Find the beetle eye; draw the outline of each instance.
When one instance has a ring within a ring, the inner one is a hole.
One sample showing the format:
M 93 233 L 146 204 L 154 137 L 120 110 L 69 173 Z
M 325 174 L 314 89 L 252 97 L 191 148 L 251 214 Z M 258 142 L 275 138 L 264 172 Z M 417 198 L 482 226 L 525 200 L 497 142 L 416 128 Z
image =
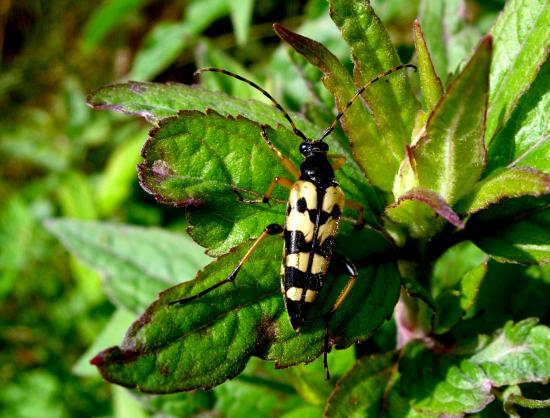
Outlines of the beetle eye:
M 324 152 L 328 152 L 329 148 L 327 143 L 323 142 L 322 141 L 319 145 L 319 147 L 320 151 Z
M 304 142 L 304 143 L 301 144 L 299 148 L 300 153 L 305 154 L 307 153 L 310 147 L 310 145 Z

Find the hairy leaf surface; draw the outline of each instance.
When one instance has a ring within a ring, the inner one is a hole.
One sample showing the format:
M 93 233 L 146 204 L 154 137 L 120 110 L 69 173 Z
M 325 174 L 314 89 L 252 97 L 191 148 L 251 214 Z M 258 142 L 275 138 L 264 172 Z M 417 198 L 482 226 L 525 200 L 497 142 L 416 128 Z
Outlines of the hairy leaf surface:
M 550 107 L 550 62 L 546 61 L 537 77 L 529 89 L 519 100 L 505 126 L 495 136 L 491 142 L 488 155 L 488 172 L 502 166 L 520 166 L 537 168 L 546 173 L 550 172 L 550 119 L 547 112 Z
M 491 60 L 491 37 L 486 37 L 480 44 L 469 62 L 461 73 L 451 84 L 429 118 L 423 134 L 420 139 L 412 148 L 416 172 L 420 185 L 438 193 L 451 206 L 472 188 L 482 174 L 485 162 L 485 149 L 483 139 L 487 103 L 489 68 Z
M 550 222 L 550 199 L 548 194 L 537 198 L 529 196 L 505 200 L 498 204 L 492 205 L 487 208 L 472 215 L 468 222 L 468 227 L 471 232 L 473 242 L 486 252 L 498 260 L 532 264 L 545 264 L 550 262 L 550 237 L 548 233 L 548 229 Z
M 500 15 L 491 32 L 494 40 L 494 59 L 491 66 L 490 95 L 489 99 L 490 107 L 487 120 L 486 141 L 490 141 L 493 137 L 505 124 L 519 100 L 533 82 L 543 63 L 547 60 L 549 39 L 548 28 L 550 24 L 550 8 L 547 0 L 514 0 L 507 3 L 503 11 Z
M 390 190 L 394 170 L 401 160 L 385 142 L 380 140 L 381 135 L 371 116 L 359 100 L 357 101 L 347 110 L 341 120 L 344 129 L 352 145 L 355 159 L 373 184 L 386 191 Z M 319 68 L 323 73 L 322 81 L 329 92 L 334 96 L 338 110 L 342 111 L 356 91 L 353 79 L 337 58 L 323 45 L 306 37 L 294 33 L 278 24 L 274 27 L 279 36 L 301 54 L 312 64 Z
M 390 219 L 406 227 L 411 237 L 416 238 L 428 238 L 432 236 L 440 230 L 443 224 L 440 219 L 435 219 L 438 216 L 460 229 L 464 229 L 464 224 L 458 216 L 438 194 L 432 191 L 420 188 L 415 188 L 399 197 L 397 202 L 388 206 L 385 212 Z
M 527 212 L 514 220 L 510 220 L 500 229 L 495 231 L 493 235 L 481 236 L 474 241 L 481 249 L 490 254 L 498 260 L 505 261 L 512 261 L 530 264 L 546 264 L 550 263 L 550 238 L 548 232 L 550 225 L 550 209 L 546 209 L 539 211 Z
M 144 162 L 139 165 L 138 170 L 142 187 L 162 202 L 188 208 L 187 215 L 192 227 L 188 230 L 194 239 L 209 250 L 209 254 L 222 254 L 248 238 L 258 236 L 269 223 L 282 223 L 288 191 L 282 187 L 276 187 L 271 204 L 244 204 L 240 199 L 256 200 L 261 198 L 275 176 L 295 180 L 261 137 L 260 127 L 257 123 L 242 117 L 234 118 L 222 116 L 212 111 L 206 113 L 186 111 L 173 118 L 163 120 L 157 128 L 151 131 L 150 137 L 143 149 Z M 348 197 L 363 200 L 366 194 L 371 200 L 377 199 L 369 186 L 365 186 L 354 167 L 351 165 L 336 175 Z M 290 131 L 281 128 L 276 131 L 268 128 L 267 133 L 274 144 L 298 166 L 302 158 L 298 151 L 296 137 Z
M 464 0 L 449 0 L 445 1 L 433 0 L 421 0 L 419 6 L 418 15 L 437 73 L 446 85 L 452 75 L 456 73 L 460 64 L 468 55 L 482 34 L 476 26 L 468 25 L 465 11 L 467 7 Z
M 112 110 L 142 117 L 152 123 L 158 122 L 162 119 L 172 116 L 176 116 L 180 110 L 195 110 L 203 112 L 212 109 L 223 115 L 240 116 L 275 127 L 279 124 L 287 124 L 279 111 L 271 105 L 257 101 L 245 100 L 231 96 L 225 93 L 212 91 L 196 85 L 189 86 L 177 83 L 169 83 L 165 84 L 131 81 L 127 83 L 109 85 L 99 89 L 89 95 L 87 101 L 89 105 L 95 108 Z M 293 116 L 301 129 L 308 135 L 314 136 L 320 134 L 320 131 L 295 113 Z
M 544 194 L 550 194 L 550 175 L 542 173 L 534 169 L 513 167 L 506 169 L 498 170 L 494 172 L 488 177 L 476 185 L 472 191 L 457 203 L 455 209 L 461 213 L 474 213 L 500 201 L 504 199 L 515 198 L 528 195 L 533 196 L 540 196 Z
M 104 377 L 110 381 L 144 391 L 161 393 L 212 387 L 240 373 L 252 355 L 274 361 L 277 368 L 314 360 L 323 351 L 323 323 L 319 309 L 326 312 L 332 305 L 347 280 L 345 276 L 335 277 L 329 276 L 327 283 L 300 333 L 296 333 L 290 325 L 280 292 L 279 277 L 281 241 L 278 237 L 268 237 L 242 269 L 234 286 L 226 285 L 198 299 L 184 305 L 167 305 L 172 301 L 195 294 L 226 277 L 250 246 L 246 242 L 235 251 L 219 258 L 200 272 L 196 280 L 176 286 L 164 292 L 131 327 L 121 345 L 100 353 L 94 360 Z M 354 291 L 335 315 L 330 325 L 331 344 L 342 348 L 368 336 L 390 315 L 399 293 L 400 281 L 395 265 L 390 263 L 361 268 Z
M 400 60 L 386 30 L 368 2 L 364 1 L 344 0 L 332 0 L 330 4 L 330 12 L 333 20 L 339 28 L 345 41 L 350 45 L 354 66 L 354 75 L 356 87 L 362 86 L 379 74 L 399 64 Z M 379 140 L 389 150 L 393 153 L 398 164 L 388 169 L 393 178 L 404 155 L 404 146 L 409 143 L 417 111 L 419 106 L 407 78 L 407 74 L 403 71 L 392 75 L 387 78 L 387 83 L 383 82 L 377 83 L 368 88 L 362 96 L 368 106 L 381 133 Z
M 510 322 L 492 336 L 481 336 L 476 347 L 465 350 L 459 347 L 445 355 L 439 355 L 428 349 L 419 341 L 409 344 L 399 358 L 399 366 L 389 363 L 381 364 L 382 357 L 371 362 L 372 358 L 367 358 L 358 363 L 339 383 L 328 402 L 329 416 L 355 416 L 378 417 L 381 411 L 387 417 L 397 418 L 459 416 L 481 410 L 495 399 L 492 388 L 527 382 L 544 382 L 550 375 L 550 329 L 543 325 L 538 325 L 536 320 L 529 319 L 516 323 Z M 334 399 L 346 397 L 347 402 L 335 404 Z M 348 386 L 349 391 L 341 391 Z
M 415 20 L 414 24 L 415 48 L 418 58 L 418 69 L 422 94 L 427 106 L 427 110 L 430 110 L 434 108 L 443 93 L 443 89 L 441 81 L 435 70 L 425 38 L 418 20 Z

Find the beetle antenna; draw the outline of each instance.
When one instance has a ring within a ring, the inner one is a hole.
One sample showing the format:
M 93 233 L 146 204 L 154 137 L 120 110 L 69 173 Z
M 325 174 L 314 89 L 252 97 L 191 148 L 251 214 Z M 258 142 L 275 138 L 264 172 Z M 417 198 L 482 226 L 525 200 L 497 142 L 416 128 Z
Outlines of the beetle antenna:
M 252 81 L 232 72 L 222 69 L 211 67 L 205 67 L 197 70 L 194 74 L 195 76 L 203 72 L 215 72 L 224 74 L 237 79 L 246 83 L 258 90 L 271 101 L 278 110 L 280 110 L 285 118 L 290 124 L 295 135 L 296 135 L 305 141 L 309 143 L 309 140 L 303 132 L 299 130 L 290 116 L 283 108 L 268 92 L 258 85 Z
M 355 93 L 355 94 L 338 114 L 335 119 L 332 123 L 323 133 L 319 141 L 323 141 L 334 129 L 338 122 L 342 117 L 347 110 L 362 93 L 371 85 L 382 78 L 401 69 L 408 67 L 413 68 L 416 72 L 417 66 L 410 64 L 401 64 L 390 69 L 384 72 L 379 74 L 368 82 Z

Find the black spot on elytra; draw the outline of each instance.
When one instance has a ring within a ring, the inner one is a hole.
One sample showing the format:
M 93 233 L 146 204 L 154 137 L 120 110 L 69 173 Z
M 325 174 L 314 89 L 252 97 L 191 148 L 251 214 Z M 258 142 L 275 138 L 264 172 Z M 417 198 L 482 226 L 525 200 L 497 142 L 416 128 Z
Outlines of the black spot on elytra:
M 301 197 L 297 202 L 297 208 L 298 212 L 303 213 L 308 209 L 307 207 L 307 203 L 304 197 Z
M 317 209 L 309 209 L 308 211 L 310 220 L 312 224 L 314 224 L 316 223 L 319 212 L 319 210 Z M 322 212 L 321 210 L 321 214 L 322 216 Z M 321 223 L 322 225 L 322 220 Z
M 331 214 L 331 217 L 334 219 L 339 219 L 341 215 L 341 209 L 340 209 L 338 204 L 335 204 L 333 207 Z
M 285 231 L 284 234 L 285 244 L 285 248 L 286 254 L 293 254 L 301 252 L 309 252 L 311 249 L 311 243 L 306 243 L 304 235 L 301 231 Z

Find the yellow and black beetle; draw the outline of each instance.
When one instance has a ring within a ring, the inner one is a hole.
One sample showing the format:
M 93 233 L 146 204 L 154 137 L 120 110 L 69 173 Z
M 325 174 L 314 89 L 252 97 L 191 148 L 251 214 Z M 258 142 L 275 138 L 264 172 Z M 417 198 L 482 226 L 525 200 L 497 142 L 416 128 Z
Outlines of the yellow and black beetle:
M 339 254 L 334 254 L 335 239 L 338 232 L 341 215 L 346 205 L 359 213 L 356 226 L 359 230 L 364 224 L 364 209 L 359 203 L 346 199 L 342 190 L 336 180 L 333 167 L 328 158 L 329 145 L 323 141 L 333 130 L 344 113 L 353 103 L 371 84 L 392 73 L 406 67 L 417 68 L 412 64 L 404 64 L 392 68 L 374 78 L 358 90 L 318 140 L 308 139 L 304 133 L 298 129 L 290 116 L 270 94 L 255 83 L 229 71 L 211 67 L 199 69 L 196 74 L 209 71 L 221 73 L 245 82 L 263 93 L 282 113 L 291 126 L 295 134 L 302 139 L 299 149 L 304 159 L 299 169 L 274 146 L 268 137 L 264 126 L 261 127 L 261 135 L 272 151 L 276 154 L 288 171 L 296 177 L 295 181 L 277 177 L 273 179 L 261 200 L 247 201 L 240 199 L 248 203 L 268 203 L 276 185 L 283 186 L 291 190 L 287 205 L 285 225 L 271 224 L 265 228 L 227 278 L 193 296 L 173 301 L 169 304 L 182 304 L 198 298 L 227 283 L 233 283 L 240 269 L 267 235 L 282 235 L 284 239 L 283 261 L 281 267 L 281 289 L 291 324 L 294 330 L 299 332 L 310 309 L 324 283 L 331 261 L 340 264 L 350 274 L 350 279 L 338 297 L 330 312 L 325 318 L 325 334 L 324 363 L 328 379 L 328 372 L 326 355 L 328 350 L 328 321 L 345 299 L 352 287 L 358 274 L 357 269 L 350 260 Z M 341 157 L 338 166 L 346 160 Z

